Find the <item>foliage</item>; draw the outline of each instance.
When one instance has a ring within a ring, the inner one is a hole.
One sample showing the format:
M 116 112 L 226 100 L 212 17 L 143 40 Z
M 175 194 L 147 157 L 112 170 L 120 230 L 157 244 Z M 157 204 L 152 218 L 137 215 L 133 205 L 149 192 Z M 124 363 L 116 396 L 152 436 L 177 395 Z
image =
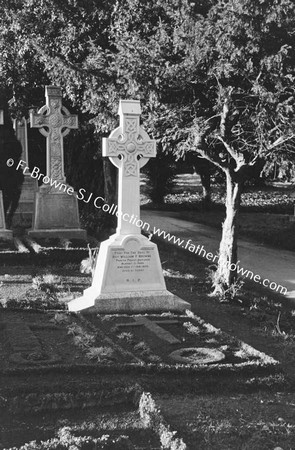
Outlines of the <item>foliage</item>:
M 32 279 L 32 286 L 34 289 L 43 291 L 47 293 L 55 293 L 60 289 L 61 283 L 61 279 L 59 276 L 51 274 L 44 274 L 46 275 L 37 276 Z
M 150 393 L 146 393 L 144 392 L 140 399 L 139 408 L 139 412 L 141 417 L 146 427 L 150 427 L 156 431 L 159 435 L 162 446 L 163 449 L 172 450 L 185 450 L 188 448 L 181 438 L 176 438 L 176 432 L 170 431 L 170 426 L 165 423 L 163 418 L 155 402 Z
M 175 176 L 177 172 L 177 166 L 171 155 L 166 155 L 160 151 L 155 159 L 151 159 L 148 164 L 144 171 L 148 176 L 150 184 L 149 196 L 153 203 L 158 204 L 164 203 L 164 196 L 170 192 L 174 183 L 173 182 Z
M 17 299 L 9 298 L 4 305 L 7 308 L 12 308 L 46 310 L 62 310 L 66 309 L 66 304 L 59 295 L 66 289 L 61 282 L 60 277 L 50 274 L 46 274 L 44 275 L 34 277 L 32 281 L 32 287 L 26 290 L 26 291 L 22 297 Z
M 113 359 L 113 355 L 114 351 L 111 347 L 91 347 L 86 354 L 86 357 L 90 359 L 91 360 L 95 360 L 98 362 L 109 361 Z
M 58 432 L 56 437 L 49 440 L 38 443 L 35 440 L 19 447 L 13 447 L 9 450 L 51 450 L 56 449 L 60 450 L 65 449 L 70 449 L 75 450 L 79 449 L 84 450 L 88 449 L 98 450 L 102 449 L 107 450 L 130 450 L 134 448 L 128 437 L 122 435 L 116 438 L 112 438 L 108 435 L 104 435 L 100 438 L 96 438 L 89 436 L 76 436 L 72 434 L 70 427 L 62 427 Z
M 137 0 L 129 0 L 123 3 L 112 1 L 108 3 L 82 0 L 62 2 L 45 0 L 35 2 L 15 0 L 3 4 L 1 42 L 3 55 L 2 66 L 6 85 L 11 89 L 24 93 L 28 80 L 32 81 L 32 72 L 37 74 L 35 86 L 40 86 L 40 72 L 54 83 L 61 85 L 69 101 L 82 111 L 100 134 L 108 133 L 117 124 L 116 113 L 119 98 L 142 99 L 144 126 L 151 137 L 157 140 L 161 149 L 179 158 L 190 151 L 209 162 L 206 172 L 213 166 L 224 174 L 227 188 L 226 205 L 227 212 L 220 249 L 220 258 L 215 280 L 215 292 L 221 293 L 227 290 L 235 279 L 235 274 L 228 269 L 237 259 L 238 215 L 242 185 L 252 178 L 254 167 L 283 160 L 294 166 L 294 131 L 295 127 L 294 72 L 295 51 L 293 44 L 295 8 L 293 1 L 219 0 L 193 2 L 174 0 L 150 0 L 144 3 Z M 91 157 L 84 172 L 91 173 Z M 23 70 L 22 77 L 18 77 L 18 68 Z M 163 196 L 163 185 L 161 190 L 155 197 Z M 164 181 L 163 170 L 159 179 Z

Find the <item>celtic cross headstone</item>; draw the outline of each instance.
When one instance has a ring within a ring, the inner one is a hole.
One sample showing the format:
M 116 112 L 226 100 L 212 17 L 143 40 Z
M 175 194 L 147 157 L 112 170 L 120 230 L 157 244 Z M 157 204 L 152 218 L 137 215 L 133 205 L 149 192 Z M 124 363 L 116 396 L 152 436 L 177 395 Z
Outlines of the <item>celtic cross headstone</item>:
M 66 183 L 64 167 L 64 137 L 73 129 L 78 128 L 78 119 L 77 115 L 70 114 L 68 110 L 62 105 L 62 93 L 60 87 L 52 86 L 45 86 L 46 103 L 37 113 L 30 111 L 30 124 L 32 128 L 38 128 L 42 135 L 46 136 L 46 174 L 40 174 L 39 168 L 34 167 L 31 176 L 36 177 L 43 182 L 36 195 L 35 211 L 33 228 L 29 232 L 30 236 L 40 238 L 56 237 L 70 239 L 74 238 L 86 240 L 86 231 L 81 229 L 80 224 L 77 195 L 73 188 Z
M 156 141 L 150 139 L 147 134 L 140 125 L 140 101 L 135 101 L 121 100 L 119 108 L 120 126 L 112 132 L 109 138 L 103 139 L 103 156 L 109 157 L 112 163 L 119 169 L 118 192 L 118 225 L 117 232 L 122 235 L 131 233 L 136 234 L 141 234 L 141 229 L 135 224 L 138 222 L 140 214 L 140 169 L 148 162 L 149 158 L 156 156 Z M 124 220 L 123 214 L 129 220 Z
M 142 222 L 140 218 L 140 168 L 144 166 L 150 158 L 156 156 L 156 142 L 152 140 L 140 125 L 140 117 L 141 111 L 139 101 L 129 100 L 121 100 L 119 107 L 120 124 L 111 134 L 109 138 L 103 140 L 103 156 L 109 157 L 111 161 L 119 170 L 118 193 L 118 209 L 116 214 L 118 219 L 118 226 L 115 234 L 101 244 L 91 287 L 85 290 L 83 297 L 78 298 L 69 303 L 69 310 L 76 311 L 92 308 L 99 312 L 106 313 L 162 311 L 182 311 L 186 309 L 190 309 L 190 305 L 167 291 L 158 252 L 157 246 L 141 233 Z
M 31 110 L 30 117 L 30 123 L 32 128 L 39 128 L 39 130 L 46 138 L 47 177 L 57 181 L 65 182 L 64 165 L 64 158 L 63 139 L 70 131 L 70 129 L 78 129 L 78 116 L 70 114 L 68 110 L 62 105 L 62 95 L 60 87 L 50 86 L 46 86 L 45 90 L 46 104 L 36 114 Z

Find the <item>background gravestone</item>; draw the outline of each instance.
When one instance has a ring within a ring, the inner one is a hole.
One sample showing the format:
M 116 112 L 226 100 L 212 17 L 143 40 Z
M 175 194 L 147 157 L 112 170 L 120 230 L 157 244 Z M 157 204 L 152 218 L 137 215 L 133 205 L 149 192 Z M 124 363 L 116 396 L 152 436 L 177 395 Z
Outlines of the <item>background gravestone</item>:
M 33 228 L 29 232 L 30 236 L 39 238 L 48 237 L 73 238 L 86 239 L 86 231 L 81 229 L 80 224 L 78 202 L 75 191 L 67 184 L 64 169 L 63 137 L 71 130 L 78 127 L 78 121 L 77 116 L 69 114 L 68 110 L 62 106 L 61 88 L 53 86 L 46 86 L 45 92 L 46 98 L 46 104 L 36 114 L 31 110 L 30 119 L 30 123 L 31 127 L 38 128 L 43 135 L 46 136 L 46 177 L 43 178 L 43 183 L 46 178 L 46 183 L 41 185 L 36 195 L 36 201 Z
M 38 187 L 38 183 L 36 179 L 31 177 L 30 171 L 26 171 L 24 175 L 24 180 L 18 206 L 14 214 L 12 221 L 12 226 L 18 226 L 26 228 L 32 228 L 32 223 L 35 204 L 35 198 Z M 28 138 L 27 121 L 24 116 L 21 120 L 15 119 L 13 124 L 16 135 L 16 137 L 19 141 L 22 147 L 22 153 L 21 158 L 29 167 L 28 142 Z
M 112 163 L 119 169 L 118 196 L 118 210 L 116 214 L 118 218 L 118 225 L 116 233 L 101 244 L 91 287 L 84 291 L 84 296 L 70 302 L 69 309 L 73 311 L 82 310 L 93 306 L 100 312 L 136 312 L 159 311 L 183 311 L 190 308 L 190 304 L 173 295 L 166 288 L 157 246 L 141 234 L 142 221 L 140 219 L 140 176 L 139 169 L 147 163 L 150 157 L 156 157 L 156 142 L 150 139 L 139 123 L 141 110 L 139 101 L 127 100 L 121 100 L 119 108 L 120 126 L 113 131 L 108 139 L 103 139 L 103 156 L 109 157 Z
M 21 146 L 15 136 L 11 120 L 8 111 L 8 105 L 4 96 L 1 96 L 0 101 L 1 118 L 0 131 L 0 204 L 0 236 L 5 239 L 11 240 L 13 236 L 11 231 L 5 228 L 10 228 L 14 212 L 17 207 L 21 191 L 21 188 L 23 180 L 23 173 L 15 170 L 15 167 L 21 155 Z M 7 165 L 7 160 L 13 160 L 13 167 Z

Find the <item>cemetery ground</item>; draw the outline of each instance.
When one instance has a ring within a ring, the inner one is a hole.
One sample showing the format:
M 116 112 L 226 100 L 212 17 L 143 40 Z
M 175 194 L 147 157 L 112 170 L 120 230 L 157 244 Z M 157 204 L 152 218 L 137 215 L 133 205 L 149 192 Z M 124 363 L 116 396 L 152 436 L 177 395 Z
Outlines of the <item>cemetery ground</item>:
M 240 368 L 234 373 L 214 365 L 209 372 L 187 371 L 179 365 L 179 370 L 157 369 L 157 364 L 168 361 L 162 347 L 172 347 L 143 328 L 121 326 L 135 318 L 68 315 L 61 309 L 63 303 L 80 294 L 90 283 L 90 276 L 79 274 L 79 262 L 58 263 L 33 265 L 25 264 L 19 266 L 11 264 L 1 268 L 1 296 L 5 307 L 1 309 L 2 338 L 5 326 L 10 325 L 5 337 L 11 340 L 9 354 L 5 345 L 1 349 L 1 397 L 3 414 L 1 435 L 3 448 L 20 445 L 32 440 L 49 440 L 60 428 L 64 441 L 81 446 L 83 441 L 70 441 L 75 436 L 88 435 L 96 437 L 106 434 L 117 440 L 120 435 L 128 435 L 136 448 L 160 448 L 158 435 L 150 429 L 145 429 L 137 411 L 139 399 L 143 392 L 150 392 L 171 430 L 178 430 L 178 435 L 192 449 L 244 449 L 294 448 L 295 364 L 294 317 L 292 307 L 288 308 L 277 295 L 269 295 L 251 285 L 246 285 L 238 303 L 234 304 L 222 304 L 208 296 L 209 287 L 206 281 L 206 264 L 195 256 L 163 243 L 158 243 L 168 289 L 191 303 L 193 312 L 205 321 L 278 360 L 282 367 Z M 190 347 L 203 338 L 202 324 L 194 322 L 187 342 Z M 212 340 L 212 349 L 232 345 L 213 330 L 213 337 L 208 334 L 205 340 Z M 176 317 L 165 315 L 161 317 L 148 316 L 150 320 L 168 321 Z M 167 324 L 165 330 L 180 338 L 171 325 Z M 118 448 L 125 448 L 126 442 L 118 441 Z M 188 315 L 181 323 L 192 321 Z M 103 335 L 96 336 L 99 329 Z M 22 357 L 29 354 L 29 360 Z
M 20 239 L 17 256 L 13 251 L 0 255 L 7 262 L 0 267 L 0 327 L 1 389 L 0 394 L 1 414 L 0 442 L 3 448 L 18 447 L 30 441 L 38 441 L 25 448 L 155 448 L 184 449 L 183 441 L 189 449 L 295 449 L 295 307 L 284 298 L 247 281 L 233 303 L 222 303 L 209 296 L 208 266 L 204 260 L 174 245 L 158 242 L 160 256 L 168 290 L 192 304 L 192 314 L 131 316 L 73 314 L 66 312 L 66 303 L 83 292 L 91 283 L 91 276 L 80 273 L 80 261 L 88 255 L 78 241 L 73 249 L 68 241 L 45 243 L 26 242 L 30 251 L 23 250 Z M 210 349 L 210 353 L 196 354 L 194 347 Z M 201 366 L 190 365 L 195 357 L 204 362 Z M 177 201 L 177 194 L 170 197 L 172 203 Z M 40 439 L 48 443 L 38 446 Z M 94 247 L 97 243 L 93 240 L 89 243 Z M 177 209 L 184 207 L 178 202 Z

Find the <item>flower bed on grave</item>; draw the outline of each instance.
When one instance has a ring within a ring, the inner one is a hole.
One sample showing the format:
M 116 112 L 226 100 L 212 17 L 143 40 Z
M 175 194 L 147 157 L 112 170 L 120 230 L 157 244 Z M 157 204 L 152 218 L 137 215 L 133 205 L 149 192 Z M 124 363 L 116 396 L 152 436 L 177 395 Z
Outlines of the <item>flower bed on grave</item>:
M 99 329 L 117 345 L 136 356 L 138 360 L 137 366 L 147 371 L 200 374 L 205 373 L 253 373 L 257 374 L 274 373 L 280 370 L 278 362 L 272 358 L 241 341 L 204 322 L 201 318 L 188 311 L 187 314 L 181 315 L 170 314 L 154 315 L 106 315 L 102 316 L 93 314 L 87 316 L 87 320 L 95 329 Z
M 103 369 L 109 372 L 114 371 L 134 370 L 138 372 L 181 372 L 185 373 L 220 372 L 257 372 L 266 373 L 279 371 L 279 363 L 274 359 L 205 322 L 190 312 L 184 315 L 165 314 L 159 315 L 134 316 L 122 315 L 103 315 L 91 314 L 83 317 L 73 314 L 53 311 L 49 312 L 2 309 L 0 326 L 10 344 L 2 349 L 2 371 L 15 368 L 14 363 L 30 367 L 48 365 L 55 365 L 62 354 L 61 364 L 66 367 L 67 363 L 63 347 L 61 353 L 57 351 L 59 345 L 65 345 L 70 356 L 69 363 L 73 364 L 71 356 L 75 358 L 75 365 L 85 364 Z M 31 349 L 35 349 L 36 356 L 25 353 Z M 52 353 L 53 348 L 57 350 L 55 358 Z M 18 362 L 15 354 L 20 354 Z M 29 341 L 26 345 L 25 335 Z M 12 351 L 15 347 L 17 351 Z
M 59 311 L 11 310 L 3 308 L 0 312 L 0 377 L 5 380 L 0 395 L 8 409 L 44 408 L 51 404 L 51 397 L 43 397 L 50 390 L 47 384 L 42 384 L 42 379 L 49 374 L 53 381 L 65 377 L 75 380 L 86 374 L 86 380 L 104 376 L 108 379 L 127 376 L 137 380 L 143 377 L 156 388 L 174 383 L 176 379 L 187 377 L 191 380 L 202 382 L 202 390 L 210 389 L 219 379 L 217 384 L 245 389 L 280 382 L 284 382 L 278 362 L 235 338 L 218 330 L 191 313 L 187 315 L 117 316 L 101 316 L 94 314 L 83 316 Z M 53 404 L 61 405 L 74 402 L 75 407 L 99 401 L 99 397 L 89 394 L 93 389 L 88 390 L 83 378 L 85 396 L 81 393 L 73 399 L 63 399 L 62 395 L 53 399 Z M 18 390 L 18 384 L 22 385 L 22 376 L 33 380 L 33 397 L 27 397 L 22 389 Z M 65 388 L 63 383 L 53 391 L 63 393 Z M 117 397 L 116 390 L 112 385 L 111 392 Z

